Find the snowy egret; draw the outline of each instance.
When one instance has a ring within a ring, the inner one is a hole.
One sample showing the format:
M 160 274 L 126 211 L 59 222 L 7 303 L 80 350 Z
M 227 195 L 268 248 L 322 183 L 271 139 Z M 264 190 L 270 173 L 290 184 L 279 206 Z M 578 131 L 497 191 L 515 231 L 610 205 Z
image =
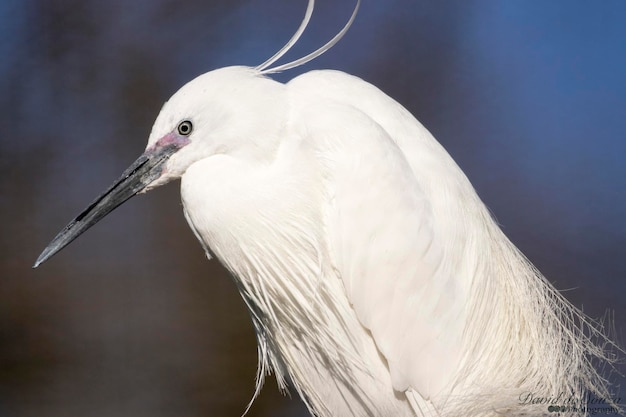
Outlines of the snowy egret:
M 282 65 L 272 66 L 297 42 L 312 16 L 314 1 L 310 0 L 303 21 L 293 37 L 278 53 L 256 68 L 230 67 L 211 71 L 187 83 L 165 104 L 152 129 L 146 150 L 111 187 L 57 235 L 35 263 L 36 267 L 129 198 L 180 177 L 185 218 L 209 257 L 215 256 L 230 270 L 251 314 L 259 345 L 259 370 L 255 397 L 267 372 L 273 371 L 282 387 L 289 381 L 317 416 L 461 416 L 550 414 L 545 402 L 533 403 L 528 398 L 582 398 L 585 392 L 608 398 L 607 386 L 591 363 L 611 361 L 603 347 L 609 343 L 598 326 L 583 316 L 542 277 L 498 228 L 464 174 L 442 147 L 406 109 L 367 82 L 338 71 L 311 71 L 282 85 L 266 75 L 296 67 L 329 50 L 348 30 L 358 11 L 359 1 L 346 25 L 330 42 L 307 56 Z

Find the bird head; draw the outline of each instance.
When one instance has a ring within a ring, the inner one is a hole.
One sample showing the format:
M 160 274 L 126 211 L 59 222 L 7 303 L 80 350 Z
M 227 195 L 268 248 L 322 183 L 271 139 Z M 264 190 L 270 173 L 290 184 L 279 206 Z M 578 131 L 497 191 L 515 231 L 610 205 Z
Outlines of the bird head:
M 297 42 L 309 23 L 314 7 L 315 0 L 309 0 L 305 15 L 298 29 L 287 43 L 269 59 L 254 68 L 240 66 L 226 67 L 203 74 L 185 85 L 165 104 L 154 124 L 145 154 L 166 155 L 148 183 L 143 185 L 142 192 L 181 177 L 194 162 L 214 155 L 227 154 L 253 162 L 267 162 L 272 159 L 278 146 L 281 128 L 285 125 L 288 101 L 285 97 L 286 89 L 284 85 L 264 76 L 295 68 L 313 60 L 333 47 L 346 33 L 352 24 L 359 9 L 361 0 L 357 0 L 353 12 L 345 25 L 331 40 L 309 54 L 282 65 L 272 66 Z
M 348 22 L 330 41 L 307 55 L 282 65 L 273 66 L 298 40 L 308 25 L 314 8 L 314 0 L 309 0 L 305 16 L 298 29 L 286 45 L 270 58 L 255 68 L 243 67 L 226 67 L 203 74 L 186 84 L 166 102 L 156 120 L 150 135 L 146 151 L 104 192 L 62 230 L 42 252 L 33 267 L 37 267 L 67 245 L 114 209 L 133 196 L 181 177 L 191 165 L 198 161 L 215 155 L 224 154 L 253 163 L 269 163 L 273 158 L 279 145 L 281 129 L 286 125 L 288 99 L 285 86 L 264 76 L 297 67 L 311 61 L 331 48 L 344 36 L 354 20 L 360 5 L 358 0 Z
M 203 74 L 186 84 L 165 103 L 153 126 L 145 152 L 103 193 L 61 231 L 41 254 L 34 265 L 36 267 L 59 251 L 113 210 L 131 197 L 181 177 L 194 162 L 220 154 L 225 154 L 254 163 L 267 163 L 271 161 L 279 144 L 281 127 L 287 114 L 284 85 L 265 77 L 257 70 L 247 67 L 226 67 Z
M 146 186 L 145 191 L 179 178 L 183 175 L 187 168 L 197 161 L 215 155 L 224 154 L 254 162 L 268 162 L 273 156 L 278 145 L 280 131 L 286 116 L 285 85 L 260 75 L 257 70 L 249 67 L 226 67 L 203 74 L 186 84 L 165 103 L 153 126 L 146 150 L 149 153 L 171 148 L 173 151 L 163 166 L 159 177 Z

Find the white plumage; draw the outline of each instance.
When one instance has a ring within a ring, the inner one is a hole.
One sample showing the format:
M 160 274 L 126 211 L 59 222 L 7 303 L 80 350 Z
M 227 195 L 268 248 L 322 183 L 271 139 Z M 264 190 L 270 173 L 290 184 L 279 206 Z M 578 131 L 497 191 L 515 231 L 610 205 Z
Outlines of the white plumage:
M 106 207 L 90 224 L 81 225 L 101 205 L 121 204 L 129 195 L 107 202 L 130 178 L 141 177 L 132 194 L 180 178 L 185 217 L 207 253 L 216 256 L 231 272 L 253 319 L 259 345 L 258 395 L 265 374 L 272 370 L 283 388 L 291 381 L 313 413 L 319 416 L 443 416 L 548 415 L 547 405 L 521 405 L 520 397 L 529 391 L 545 397 L 562 394 L 582 399 L 585 392 L 608 398 L 607 387 L 592 365 L 593 360 L 610 361 L 602 346 L 610 342 L 545 280 L 503 234 L 459 167 L 424 127 L 401 105 L 361 79 L 336 71 L 312 71 L 283 84 L 267 78 L 265 74 L 298 66 L 330 48 L 348 28 L 311 56 L 273 69 L 269 67 L 298 39 L 313 11 L 311 0 L 304 23 L 285 49 L 258 68 L 230 67 L 208 72 L 185 85 L 165 104 L 153 127 L 146 152 L 113 186 L 59 235 L 36 263 L 40 264 L 113 208 Z
M 210 130 L 241 130 L 225 141 L 214 137 L 206 156 L 193 143 L 178 153 L 194 155 L 199 160 L 180 170 L 173 155 L 171 171 L 183 173 L 181 191 L 187 219 L 198 237 L 233 274 L 254 318 L 260 348 L 261 370 L 274 369 L 280 381 L 288 377 L 320 416 L 416 415 L 410 401 L 435 409 L 442 415 L 480 415 L 496 408 L 508 415 L 538 414 L 527 405 L 518 408 L 520 395 L 528 391 L 554 396 L 564 392 L 580 398 L 587 387 L 603 393 L 602 383 L 588 363 L 589 356 L 605 357 L 584 335 L 585 319 L 540 276 L 501 232 L 461 171 L 438 143 L 405 109 L 374 87 L 357 78 L 335 71 L 314 71 L 301 76 L 284 85 L 262 77 L 256 70 L 236 66 L 208 73 L 184 87 L 162 110 L 166 118 L 189 101 L 188 95 L 206 89 L 201 101 L 209 114 L 213 105 L 221 107 L 222 88 L 230 89 L 229 102 L 244 103 L 265 121 L 261 129 L 243 113 L 221 115 Z M 172 119 L 192 118 L 194 125 L 206 126 L 202 114 L 184 111 Z M 154 141 L 172 129 L 163 122 L 164 130 L 153 130 Z M 234 124 L 240 116 L 244 123 L 237 128 L 222 128 L 221 123 Z M 215 155 L 214 145 L 229 149 Z M 603 338 L 590 326 L 592 336 Z M 230 149 L 241 137 L 245 141 Z

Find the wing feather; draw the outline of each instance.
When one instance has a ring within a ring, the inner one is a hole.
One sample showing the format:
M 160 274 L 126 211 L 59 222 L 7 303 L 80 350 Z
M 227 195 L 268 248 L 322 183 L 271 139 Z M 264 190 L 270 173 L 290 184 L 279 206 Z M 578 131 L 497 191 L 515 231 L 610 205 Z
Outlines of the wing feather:
M 302 111 L 307 136 L 314 138 L 318 156 L 323 163 L 330 203 L 326 209 L 327 232 L 332 260 L 343 281 L 348 298 L 363 326 L 370 331 L 378 348 L 388 364 L 394 389 L 401 392 L 413 388 L 426 399 L 435 394 L 451 383 L 460 357 L 459 345 L 463 328 L 464 299 L 468 286 L 459 276 L 450 275 L 448 266 L 443 265 L 444 251 L 432 205 L 423 184 L 418 181 L 409 161 L 396 141 L 382 125 L 357 107 L 331 100 L 320 104 L 316 99 Z
M 324 162 L 327 185 L 326 232 L 330 257 L 343 282 L 348 300 L 362 325 L 368 329 L 389 370 L 393 389 L 403 392 L 417 415 L 501 414 L 520 415 L 546 412 L 540 404 L 535 408 L 519 404 L 520 392 L 539 392 L 548 397 L 566 393 L 580 399 L 587 390 L 602 398 L 610 398 L 604 378 L 591 365 L 596 360 L 609 365 L 614 361 L 605 346 L 614 346 L 602 333 L 602 329 L 564 299 L 503 234 L 459 167 L 425 128 L 407 110 L 373 86 L 357 78 L 337 71 L 314 71 L 296 78 L 287 85 L 299 95 L 309 98 L 302 122 Z

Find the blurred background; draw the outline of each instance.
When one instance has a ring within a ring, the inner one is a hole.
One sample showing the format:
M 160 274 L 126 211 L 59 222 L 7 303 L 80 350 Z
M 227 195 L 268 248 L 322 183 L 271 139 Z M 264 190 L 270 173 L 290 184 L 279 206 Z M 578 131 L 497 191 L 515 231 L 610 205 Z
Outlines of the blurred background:
M 216 261 L 208 262 L 182 216 L 178 182 L 131 200 L 38 270 L 31 270 L 32 263 L 51 238 L 101 192 L 143 151 L 153 121 L 164 101 L 184 83 L 207 70 L 234 64 L 257 65 L 278 50 L 299 26 L 307 0 L 135 0 L 0 0 L 0 383 L 0 416 L 101 417 L 240 416 L 253 392 L 256 363 L 255 339 L 248 314 L 231 280 Z M 573 303 L 595 318 L 611 311 L 617 339 L 623 344 L 626 319 L 626 24 L 626 2 L 621 0 L 589 1 L 366 0 L 351 30 L 335 48 L 308 65 L 275 77 L 282 82 L 313 68 L 334 68 L 353 73 L 380 87 L 414 113 L 457 160 L 510 238 Z M 320 0 L 308 31 L 286 59 L 294 59 L 322 45 L 342 27 L 352 10 L 353 0 Z M 280 396 L 271 377 L 248 416 L 305 416 L 300 399 Z

